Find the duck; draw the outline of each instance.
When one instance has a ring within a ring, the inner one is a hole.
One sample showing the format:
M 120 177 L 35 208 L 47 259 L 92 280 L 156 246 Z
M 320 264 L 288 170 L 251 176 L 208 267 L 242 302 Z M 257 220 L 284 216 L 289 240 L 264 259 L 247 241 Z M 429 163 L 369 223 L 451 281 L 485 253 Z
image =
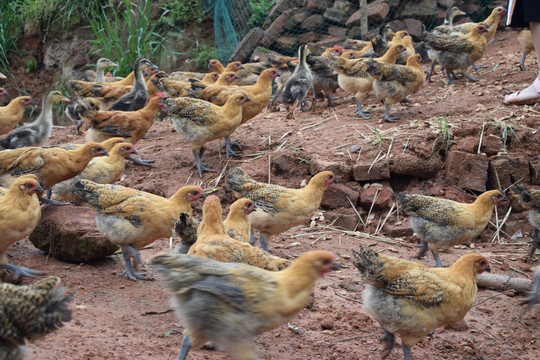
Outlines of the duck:
M 16 129 L 12 131 L 4 138 L 0 140 L 0 149 L 15 149 L 23 147 L 36 146 L 41 146 L 47 141 L 51 134 L 52 130 L 53 122 L 52 105 L 57 102 L 70 102 L 70 99 L 66 97 L 58 90 L 51 90 L 44 96 L 42 103 L 42 109 L 40 115 L 32 122 Z
M 134 74 L 135 78 L 133 86 L 130 92 L 120 98 L 115 102 L 111 106 L 108 110 L 111 111 L 136 111 L 145 107 L 148 100 L 148 93 L 146 83 L 142 71 L 148 68 L 155 69 L 159 68 L 147 59 L 143 58 L 136 59 L 134 66 Z
M 106 58 L 99 58 L 96 64 L 96 71 L 88 70 L 85 71 L 85 78 L 89 81 L 100 82 L 104 82 L 108 80 L 105 76 L 104 72 L 106 68 L 111 67 L 116 67 L 119 65 Z

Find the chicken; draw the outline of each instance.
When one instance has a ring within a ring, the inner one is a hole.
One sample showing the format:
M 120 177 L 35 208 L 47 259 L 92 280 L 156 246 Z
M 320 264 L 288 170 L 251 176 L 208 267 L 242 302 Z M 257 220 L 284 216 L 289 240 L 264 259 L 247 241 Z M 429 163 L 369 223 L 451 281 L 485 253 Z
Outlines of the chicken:
M 36 104 L 32 97 L 28 96 L 20 96 L 10 101 L 10 103 L 6 106 L 0 107 L 0 135 L 6 134 L 13 129 L 22 121 L 24 113 L 25 107 Z
M 52 187 L 52 199 L 61 202 L 71 202 L 76 204 L 80 204 L 80 198 L 73 193 L 75 183 L 82 179 L 86 179 L 101 184 L 111 184 L 117 181 L 121 176 L 125 169 L 125 159 L 129 158 L 133 154 L 138 154 L 133 145 L 127 142 L 121 142 L 113 146 L 109 152 L 109 156 L 103 157 L 99 157 L 92 159 L 80 174 L 72 178 L 57 184 Z
M 258 80 L 260 75 L 266 70 L 272 67 L 269 61 L 263 61 L 265 62 L 246 63 L 242 64 L 243 68 L 237 71 L 239 78 L 238 85 L 243 86 L 254 85 Z
M 402 210 L 411 217 L 411 225 L 415 233 L 421 237 L 420 251 L 416 257 L 421 258 L 429 248 L 432 253 L 438 267 L 443 267 L 438 256 L 438 251 L 472 240 L 482 232 L 488 224 L 495 206 L 509 199 L 500 190 L 491 190 L 483 193 L 471 204 L 461 203 L 446 199 L 415 194 L 409 194 L 399 193 L 395 195 L 401 205 Z
M 201 90 L 197 91 L 199 92 L 204 88 L 204 84 L 200 80 L 196 79 L 177 80 L 173 80 L 164 72 L 159 72 L 156 76 L 152 81 L 155 86 L 162 92 L 169 96 L 177 97 L 178 96 L 189 96 L 193 93 L 190 90 L 191 87 L 201 87 Z
M 30 147 L 13 150 L 0 151 L 0 186 L 10 186 L 20 176 L 26 174 L 36 174 L 43 182 L 43 188 L 48 189 L 60 182 L 64 181 L 77 175 L 83 171 L 88 163 L 95 157 L 100 156 L 107 156 L 108 152 L 101 144 L 90 142 L 72 150 L 50 147 Z
M 220 102 L 214 102 L 214 98 L 219 95 L 223 91 L 229 89 L 238 89 L 238 86 L 233 86 L 239 79 L 238 75 L 234 72 L 225 72 L 220 75 L 220 77 L 216 83 L 206 86 L 202 91 L 198 92 L 194 92 L 197 98 L 212 102 L 221 107 L 225 102 L 227 98 Z
M 360 246 L 358 252 L 353 250 L 354 264 L 370 285 L 363 293 L 363 303 L 365 310 L 379 322 L 385 332 L 382 338 L 387 344 L 382 358 L 388 357 L 393 349 L 396 334 L 400 335 L 405 360 L 411 360 L 411 347 L 436 328 L 454 323 L 463 319 L 476 300 L 477 290 L 476 275 L 490 270 L 489 262 L 485 256 L 475 253 L 464 255 L 448 268 L 429 268 L 416 263 L 377 253 L 368 247 Z
M 332 101 L 336 99 L 332 97 L 331 94 L 336 91 L 339 87 L 337 76 L 334 72 L 337 64 L 337 59 L 339 55 L 335 53 L 331 53 L 326 56 L 318 56 L 308 55 L 306 61 L 313 75 L 313 81 L 312 85 L 313 95 L 312 110 L 316 110 L 316 96 L 321 92 L 327 100 L 328 106 L 337 105 Z
M 397 64 L 406 65 L 407 60 L 411 55 L 415 54 L 414 47 L 412 43 L 412 39 L 405 31 L 400 31 L 396 37 L 395 36 L 392 42 L 387 42 L 379 35 L 377 36 L 371 41 L 373 46 L 374 52 L 377 56 L 383 56 L 393 44 L 400 44 L 404 46 L 405 50 L 399 54 L 395 62 Z M 367 55 L 362 57 L 368 57 Z
M 232 238 L 239 241 L 249 242 L 251 231 L 251 222 L 248 216 L 255 210 L 255 206 L 252 200 L 247 198 L 242 198 L 237 200 L 231 205 L 227 218 L 223 223 L 228 235 Z
M 57 102 L 69 102 L 70 100 L 58 91 L 52 90 L 46 94 L 42 102 L 42 110 L 39 116 L 32 122 L 16 129 L 12 131 L 4 138 L 0 140 L 0 149 L 15 149 L 30 146 L 39 146 L 45 143 L 51 135 L 53 123 L 52 105 Z
M 189 249 L 188 254 L 204 257 L 224 262 L 239 263 L 243 263 L 272 271 L 278 271 L 287 267 L 290 263 L 289 261 L 272 255 L 265 251 L 254 247 L 247 242 L 237 240 L 229 236 L 221 219 L 222 210 L 219 198 L 211 195 L 206 198 L 203 207 L 203 218 L 197 230 L 197 240 Z
M 464 36 L 440 35 L 435 35 L 430 33 L 426 34 L 425 41 L 426 45 L 430 48 L 427 55 L 435 62 L 440 64 L 446 70 L 447 80 L 447 84 L 452 84 L 451 75 L 455 77 L 454 70 L 466 77 L 472 81 L 478 81 L 479 79 L 466 73 L 467 69 L 476 61 L 480 59 L 484 54 L 487 47 L 487 42 L 485 38 L 482 34 L 486 32 L 489 27 L 487 24 L 481 23 L 474 27 L 472 31 Z M 431 82 L 431 75 L 428 74 L 427 80 Z
M 198 200 L 202 194 L 201 188 L 197 186 L 184 186 L 177 190 L 175 194 L 168 199 L 149 193 L 117 185 L 99 184 L 83 179 L 76 183 L 74 192 L 79 196 L 85 204 L 95 210 L 95 219 L 98 228 L 106 238 L 121 248 L 126 267 L 123 273 L 131 280 L 142 279 L 148 281 L 147 277 L 133 271 L 138 269 L 141 262 L 138 250 L 158 239 L 172 236 L 173 220 L 178 218 L 181 213 L 192 214 L 191 203 Z
M 490 29 L 493 25 L 496 29 L 491 29 L 485 36 L 488 43 L 489 43 L 493 40 L 500 17 L 506 14 L 506 9 L 500 6 L 494 8 L 488 17 L 483 22 L 479 23 L 469 22 L 457 25 L 450 27 L 436 27 L 435 30 L 440 33 L 449 35 L 451 34 L 456 35 L 460 34 L 465 35 L 469 33 L 481 23 L 487 24 Z
M 232 71 L 237 72 L 244 68 L 244 66 L 239 62 L 238 61 L 230 62 L 226 67 L 222 65 L 222 63 L 218 60 L 213 59 L 209 61 L 208 67 L 213 71 L 218 72 L 216 73 L 221 74 L 224 72 L 228 71 Z
M 252 199 L 257 209 L 249 215 L 253 228 L 260 232 L 259 240 L 263 249 L 268 252 L 268 247 L 266 241 L 270 236 L 279 234 L 297 225 L 303 224 L 311 218 L 319 208 L 324 192 L 328 186 L 332 186 L 336 178 L 332 171 L 323 171 L 312 177 L 307 186 L 301 189 L 291 189 L 276 185 L 257 182 L 250 177 L 242 168 L 236 167 L 227 174 L 227 182 L 237 197 L 244 197 Z
M 539 236 L 540 222 L 540 190 L 530 189 L 522 184 L 517 184 L 512 188 L 514 193 L 516 193 L 518 200 L 522 207 L 528 210 L 528 219 L 533 228 L 531 236 L 531 249 L 529 255 L 529 262 L 531 262 L 534 254 L 537 249 L 540 249 L 540 240 Z
M 120 98 L 110 106 L 109 111 L 136 111 L 145 107 L 148 100 L 148 92 L 142 71 L 148 68 L 158 69 L 158 67 L 145 58 L 140 58 L 135 61 L 134 67 L 135 81 L 134 79 L 133 87 L 130 92 Z
M 180 98 L 166 98 L 163 100 L 164 106 L 164 112 L 168 114 L 172 121 L 173 125 L 177 132 L 181 133 L 187 140 L 191 142 L 191 146 L 198 170 L 199 175 L 202 179 L 202 171 L 215 172 L 215 170 L 209 169 L 201 163 L 201 158 L 204 152 L 204 146 L 207 142 L 224 137 L 230 136 L 237 128 L 241 124 L 242 118 L 242 106 L 251 99 L 244 93 L 240 92 L 230 96 L 225 104 L 221 107 L 200 99 Z M 228 148 L 227 155 L 233 150 Z
M 424 74 L 419 62 L 421 59 L 420 55 L 414 54 L 409 57 L 406 66 L 385 63 L 374 60 L 368 60 L 366 67 L 366 72 L 374 79 L 373 84 L 373 88 L 377 97 L 383 100 L 385 104 L 385 112 L 384 117 L 386 121 L 393 122 L 399 120 L 390 116 L 389 111 L 389 106 L 404 100 L 408 95 L 416 93 L 420 89 L 424 82 Z
M 309 54 L 309 51 L 306 45 L 300 45 L 298 52 L 299 62 L 290 78 L 287 81 L 280 96 L 280 101 L 287 106 L 287 112 L 286 119 L 295 119 L 294 111 L 297 105 L 305 100 L 307 93 L 311 88 L 314 94 L 316 94 L 312 87 L 313 81 L 313 75 L 309 67 L 306 62 L 306 58 Z
M 529 29 L 523 29 L 518 33 L 517 38 L 522 47 L 523 51 L 522 59 L 520 61 L 520 68 L 523 72 L 528 70 L 526 66 L 525 67 L 525 62 L 526 56 L 534 50 L 534 45 L 532 41 L 532 37 L 531 30 Z
M 185 360 L 191 346 L 202 346 L 207 340 L 228 352 L 233 360 L 250 360 L 258 358 L 253 343 L 255 337 L 263 332 L 271 330 L 291 320 L 306 304 L 316 280 L 321 276 L 338 267 L 333 254 L 325 251 L 313 251 L 302 254 L 287 268 L 276 273 L 243 264 L 225 263 L 190 255 L 159 254 L 150 261 L 162 275 L 164 284 L 173 294 L 173 304 L 177 314 L 185 328 L 183 341 L 178 359 Z
M 204 99 L 210 101 L 216 105 L 223 106 L 230 96 L 239 92 L 246 94 L 250 100 L 249 102 L 242 106 L 242 115 L 241 124 L 245 123 L 263 111 L 267 106 L 272 95 L 272 86 L 273 80 L 279 76 L 279 72 L 272 68 L 263 71 L 254 85 L 231 87 L 226 87 L 222 89 L 214 92 L 214 96 L 209 92 L 205 94 L 208 98 Z M 241 149 L 239 142 L 231 142 L 229 136 L 224 137 L 226 144 L 228 156 L 233 156 L 237 154 L 230 148 L 234 145 Z M 200 96 L 204 98 L 205 91 L 203 91 Z
M 16 179 L 10 187 L 5 195 L 0 198 L 0 231 L 3 235 L 0 239 L 0 269 L 5 269 L 13 273 L 16 278 L 23 276 L 30 276 L 41 274 L 41 272 L 7 263 L 6 251 L 10 245 L 30 235 L 37 225 L 41 217 L 41 207 L 36 193 L 43 192 L 43 188 L 38 177 L 34 175 L 25 175 Z M 0 331 L 0 339 L 2 332 Z
M 344 90 L 354 95 L 355 100 L 357 107 L 355 113 L 365 118 L 369 118 L 369 111 L 363 111 L 362 108 L 361 102 L 364 97 L 372 88 L 373 79 L 366 71 L 366 64 L 368 59 L 347 60 L 340 57 L 334 71 L 338 76 L 338 82 L 340 87 Z M 375 59 L 378 61 L 390 64 L 394 64 L 399 54 L 406 50 L 402 44 L 395 44 L 390 47 L 383 57 Z
M 64 287 L 59 287 L 60 278 L 52 276 L 40 280 L 33 284 L 24 286 L 18 286 L 6 283 L 0 284 L 0 359 L 19 360 L 24 359 L 24 352 L 21 347 L 27 339 L 31 341 L 41 338 L 63 326 L 63 322 L 70 322 L 72 313 L 67 304 L 73 299 L 72 294 L 66 296 Z
M 158 111 L 163 108 L 162 101 L 162 94 L 158 92 L 158 95 L 153 97 L 144 108 L 136 111 L 99 111 L 90 106 L 86 109 L 81 111 L 81 118 L 89 127 L 86 134 L 86 140 L 100 142 L 110 138 L 120 136 L 124 138 L 129 142 L 133 144 L 137 143 L 147 133 L 154 121 Z

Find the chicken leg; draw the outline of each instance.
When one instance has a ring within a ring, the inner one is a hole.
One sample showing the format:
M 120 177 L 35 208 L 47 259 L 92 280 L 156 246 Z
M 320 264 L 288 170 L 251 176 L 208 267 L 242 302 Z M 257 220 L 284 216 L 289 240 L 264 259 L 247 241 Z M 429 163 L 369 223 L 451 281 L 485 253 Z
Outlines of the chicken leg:
M 362 106 L 360 102 L 356 98 L 355 100 L 357 107 L 356 111 L 355 112 L 356 114 L 361 116 L 364 118 L 369 118 L 370 116 L 371 111 L 366 110 L 364 111 L 362 110 Z
M 389 112 L 389 105 L 385 103 L 385 110 L 384 119 L 389 122 L 397 122 L 399 119 L 400 118 L 390 117 Z
M 420 251 L 418 253 L 416 257 L 419 259 L 421 259 L 426 253 L 428 249 L 428 246 L 426 242 L 422 240 L 419 246 L 420 247 Z M 432 251 L 431 251 L 436 263 L 436 267 L 443 267 L 439 257 L 437 253 Z
M 12 273 L 15 277 L 15 279 L 17 279 L 21 276 L 32 277 L 36 275 L 41 275 L 45 273 L 40 271 L 39 271 L 20 266 L 13 265 L 13 264 L 6 263 L 4 264 L 0 264 L 0 268 L 2 268 Z
M 540 249 L 540 240 L 538 237 L 538 233 L 539 233 L 537 228 L 533 228 L 533 231 L 531 235 L 531 249 L 530 249 L 528 262 L 530 263 L 532 260 L 534 254 L 537 249 Z
M 215 170 L 207 168 L 202 164 L 201 159 L 201 158 L 204 153 L 204 147 L 202 147 L 199 152 L 195 152 L 197 151 L 193 150 L 193 153 L 196 161 L 196 163 L 198 170 L 199 175 L 202 179 L 202 173 L 203 171 L 210 172 L 216 172 Z
M 188 335 L 184 335 L 183 341 L 182 341 L 180 353 L 177 359 L 178 360 L 185 360 L 189 351 L 191 348 L 191 341 L 189 336 Z
M 145 166 L 152 166 L 152 164 L 156 161 L 154 160 L 144 160 L 139 158 L 135 158 L 135 157 L 130 156 L 126 158 L 126 159 L 134 163 L 135 164 Z
M 124 244 L 120 246 L 122 250 L 122 254 L 125 261 L 126 266 L 126 270 L 124 270 L 120 276 L 127 275 L 128 279 L 136 281 L 137 279 L 146 280 L 151 280 L 150 278 L 146 277 L 139 273 L 134 273 L 133 268 L 137 270 L 141 261 L 140 262 L 140 257 L 138 251 L 129 245 Z M 131 259 L 133 259 L 134 264 L 132 269 Z
M 235 146 L 239 148 L 239 150 L 243 150 L 242 149 L 239 143 L 240 142 L 231 142 L 230 138 L 228 137 L 224 137 L 225 141 L 226 155 L 227 159 L 228 159 L 233 156 L 236 156 L 237 154 L 236 152 L 232 150 L 232 146 Z

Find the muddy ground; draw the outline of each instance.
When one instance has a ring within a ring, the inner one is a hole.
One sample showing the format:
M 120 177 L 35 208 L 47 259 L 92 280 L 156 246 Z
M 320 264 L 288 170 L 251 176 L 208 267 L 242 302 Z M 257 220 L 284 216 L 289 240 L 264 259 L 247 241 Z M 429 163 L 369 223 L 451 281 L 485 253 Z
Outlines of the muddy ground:
M 226 210 L 234 198 L 225 187 L 220 173 L 227 167 L 241 166 L 258 180 L 296 187 L 326 163 L 346 175 L 341 190 L 361 194 L 369 184 L 375 182 L 398 191 L 411 191 L 471 202 L 475 196 L 449 183 L 444 170 L 446 158 L 441 155 L 440 171 L 428 179 L 405 176 L 379 181 L 354 181 L 349 169 L 358 161 L 370 163 L 386 153 L 389 159 L 398 154 L 423 149 L 428 160 L 438 146 L 432 147 L 441 132 L 437 126 L 445 116 L 450 124 L 450 148 L 464 146 L 461 138 L 478 137 L 483 126 L 491 135 L 501 137 L 504 121 L 512 127 L 507 133 L 506 157 L 524 156 L 533 163 L 540 151 L 538 143 L 539 106 L 504 106 L 501 101 L 505 94 L 526 87 L 535 77 L 534 71 L 521 72 L 517 64 L 522 54 L 514 32 L 499 33 L 480 63 L 490 68 L 473 73 L 482 77 L 478 84 L 462 80 L 451 86 L 444 85 L 442 74 L 434 76 L 434 83 L 425 85 L 418 93 L 409 97 L 411 103 L 393 106 L 392 112 L 400 117 L 399 123 L 391 124 L 380 120 L 385 108 L 371 95 L 365 100 L 365 107 L 375 112 L 373 119 L 360 119 L 354 115 L 355 106 L 350 96 L 345 93 L 337 106 L 328 108 L 322 103 L 314 113 L 301 113 L 296 121 L 286 120 L 283 112 L 264 112 L 238 130 L 231 138 L 242 142 L 242 156 L 226 161 L 220 142 L 210 142 L 204 157 L 209 167 L 218 170 L 215 174 L 205 173 L 202 180 L 196 175 L 189 143 L 173 132 L 170 122 L 157 121 L 136 147 L 143 158 L 157 159 L 153 168 L 138 167 L 128 164 L 122 184 L 166 196 L 185 184 L 198 184 L 208 190 L 216 188 Z M 351 250 L 362 244 L 370 244 L 384 254 L 410 259 L 416 254 L 418 237 L 408 234 L 406 218 L 393 212 L 388 218 L 387 225 L 403 226 L 405 235 L 399 238 L 391 237 L 387 226 L 379 233 L 382 237 L 365 237 L 376 232 L 379 222 L 387 216 L 391 200 L 369 214 L 369 201 L 357 206 L 359 214 L 367 225 L 360 224 L 350 204 L 326 199 L 321 210 L 322 216 L 309 227 L 297 227 L 272 239 L 269 244 L 271 253 L 292 259 L 306 251 L 317 249 L 331 250 L 337 254 L 345 269 L 327 275 L 316 283 L 313 302 L 289 323 L 258 337 L 256 343 L 259 356 L 265 359 L 379 359 L 384 345 L 377 339 L 382 333 L 380 326 L 362 309 L 361 300 L 364 283 L 351 263 Z M 73 320 L 60 330 L 27 346 L 27 359 L 176 359 L 182 339 L 182 325 L 171 310 L 169 293 L 161 288 L 159 281 L 130 281 L 119 276 L 124 267 L 121 256 L 117 255 L 89 264 L 76 264 L 59 261 L 34 248 L 27 239 L 9 248 L 10 262 L 40 270 L 59 277 L 74 295 L 72 304 Z M 538 359 L 540 332 L 540 307 L 533 308 L 525 317 L 526 325 L 520 321 L 522 295 L 481 289 L 476 304 L 461 323 L 436 330 L 411 349 L 414 359 Z M 444 265 L 448 265 L 465 253 L 479 251 L 491 258 L 493 273 L 519 277 L 531 277 L 531 267 L 540 263 L 539 255 L 531 264 L 525 263 L 531 229 L 523 212 L 513 212 L 506 223 L 512 224 L 493 242 L 495 227 L 491 225 L 469 246 L 458 246 L 440 254 Z M 55 128 L 49 143 L 82 142 L 84 138 L 74 134 L 74 125 Z M 140 252 L 144 262 L 158 252 L 169 251 L 169 239 L 162 239 Z M 216 351 L 193 349 L 189 359 L 226 359 L 227 355 Z M 337 215 L 346 217 L 352 232 L 331 224 Z M 403 358 L 399 339 L 390 359 Z M 526 62 L 532 70 L 538 67 L 532 54 Z M 157 279 L 157 273 L 146 264 L 143 269 Z M 504 216 L 508 206 L 498 209 L 499 222 Z M 195 206 L 195 216 L 201 218 L 201 203 Z M 432 266 L 434 260 L 427 256 L 421 263 Z M 364 150 L 354 153 L 353 145 Z M 34 281 L 25 278 L 24 285 Z M 527 141 L 515 141 L 516 136 Z M 467 172 L 456 176 L 468 177 Z

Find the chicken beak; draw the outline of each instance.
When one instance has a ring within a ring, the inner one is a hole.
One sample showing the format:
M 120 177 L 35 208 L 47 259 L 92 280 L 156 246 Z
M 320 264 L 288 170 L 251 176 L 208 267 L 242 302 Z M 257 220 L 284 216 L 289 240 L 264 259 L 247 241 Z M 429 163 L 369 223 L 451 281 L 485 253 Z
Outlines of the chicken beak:
M 331 270 L 336 271 L 336 270 L 340 270 L 342 268 L 340 264 L 338 262 L 334 262 L 331 268 Z
M 137 154 L 139 153 L 135 150 L 137 149 L 132 149 L 131 152 L 131 154 Z
M 35 189 L 35 193 L 40 193 L 45 191 L 43 187 L 40 185 Z
M 104 150 L 102 154 L 104 155 L 102 156 L 109 156 L 109 152 L 106 150 Z
M 485 271 L 490 272 L 491 272 L 491 268 L 489 264 L 488 265 L 485 269 Z

